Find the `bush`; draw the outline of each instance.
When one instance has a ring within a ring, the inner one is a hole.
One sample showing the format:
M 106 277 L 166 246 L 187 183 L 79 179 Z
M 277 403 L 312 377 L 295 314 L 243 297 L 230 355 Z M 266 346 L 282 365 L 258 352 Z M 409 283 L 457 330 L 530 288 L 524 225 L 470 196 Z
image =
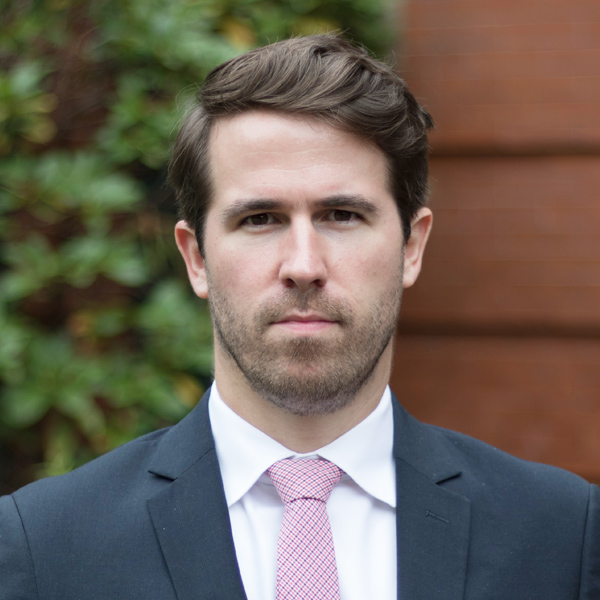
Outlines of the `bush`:
M 381 54 L 391 37 L 382 30 L 383 3 L 371 0 L 96 0 L 14 0 L 4 7 L 0 37 L 0 218 L 0 479 L 4 493 L 37 477 L 62 473 L 136 436 L 178 420 L 194 405 L 209 382 L 212 363 L 210 319 L 206 305 L 192 295 L 172 239 L 173 209 L 164 174 L 172 134 L 187 98 L 211 68 L 243 50 L 294 34 L 341 29 Z

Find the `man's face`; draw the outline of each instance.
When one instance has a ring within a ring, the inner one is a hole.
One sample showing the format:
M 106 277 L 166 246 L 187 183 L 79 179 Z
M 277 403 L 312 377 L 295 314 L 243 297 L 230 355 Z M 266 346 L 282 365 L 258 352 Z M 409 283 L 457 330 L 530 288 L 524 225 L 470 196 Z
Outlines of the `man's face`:
M 415 250 L 413 236 L 427 238 L 429 214 L 423 215 L 427 225 L 417 225 L 407 249 L 406 265 L 400 217 L 388 188 L 387 159 L 379 149 L 354 136 L 313 120 L 257 111 L 217 121 L 211 135 L 210 152 L 213 199 L 206 218 L 204 258 L 196 250 L 193 233 L 184 223 L 178 224 L 177 238 L 196 294 L 209 299 L 215 332 L 215 379 L 241 376 L 256 393 L 278 406 L 298 415 L 331 413 L 347 405 L 376 370 L 383 356 L 390 363 L 391 345 L 400 306 L 403 285 L 410 285 L 417 277 L 424 240 Z

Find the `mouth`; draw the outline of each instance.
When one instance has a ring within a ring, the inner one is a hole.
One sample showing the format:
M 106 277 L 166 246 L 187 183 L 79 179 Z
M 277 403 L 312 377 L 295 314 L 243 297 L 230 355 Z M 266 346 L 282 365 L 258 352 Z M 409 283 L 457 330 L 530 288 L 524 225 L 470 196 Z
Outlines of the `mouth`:
M 291 313 L 285 315 L 276 321 L 272 322 L 273 326 L 289 330 L 294 332 L 307 334 L 321 332 L 326 330 L 337 324 L 338 322 L 325 315 L 317 313 L 300 314 L 298 313 Z

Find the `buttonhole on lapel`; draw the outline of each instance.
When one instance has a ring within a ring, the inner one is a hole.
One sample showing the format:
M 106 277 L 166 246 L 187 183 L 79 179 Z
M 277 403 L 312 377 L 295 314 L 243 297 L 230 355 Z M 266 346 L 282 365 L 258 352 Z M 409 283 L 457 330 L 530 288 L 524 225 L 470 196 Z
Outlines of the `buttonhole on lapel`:
M 449 524 L 449 521 L 446 519 L 435 514 L 428 510 L 427 509 L 425 516 L 433 518 L 443 522 Z

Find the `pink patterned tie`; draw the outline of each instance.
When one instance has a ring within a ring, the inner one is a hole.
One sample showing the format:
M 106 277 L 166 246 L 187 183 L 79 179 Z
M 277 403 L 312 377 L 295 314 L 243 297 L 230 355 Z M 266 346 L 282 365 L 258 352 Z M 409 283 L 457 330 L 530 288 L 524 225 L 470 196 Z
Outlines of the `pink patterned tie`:
M 326 509 L 326 503 L 335 484 L 341 479 L 342 471 L 330 461 L 315 459 L 287 459 L 276 462 L 267 471 L 285 506 L 278 544 L 277 589 L 276 600 L 340 600 L 339 586 L 333 541 L 330 524 Z

